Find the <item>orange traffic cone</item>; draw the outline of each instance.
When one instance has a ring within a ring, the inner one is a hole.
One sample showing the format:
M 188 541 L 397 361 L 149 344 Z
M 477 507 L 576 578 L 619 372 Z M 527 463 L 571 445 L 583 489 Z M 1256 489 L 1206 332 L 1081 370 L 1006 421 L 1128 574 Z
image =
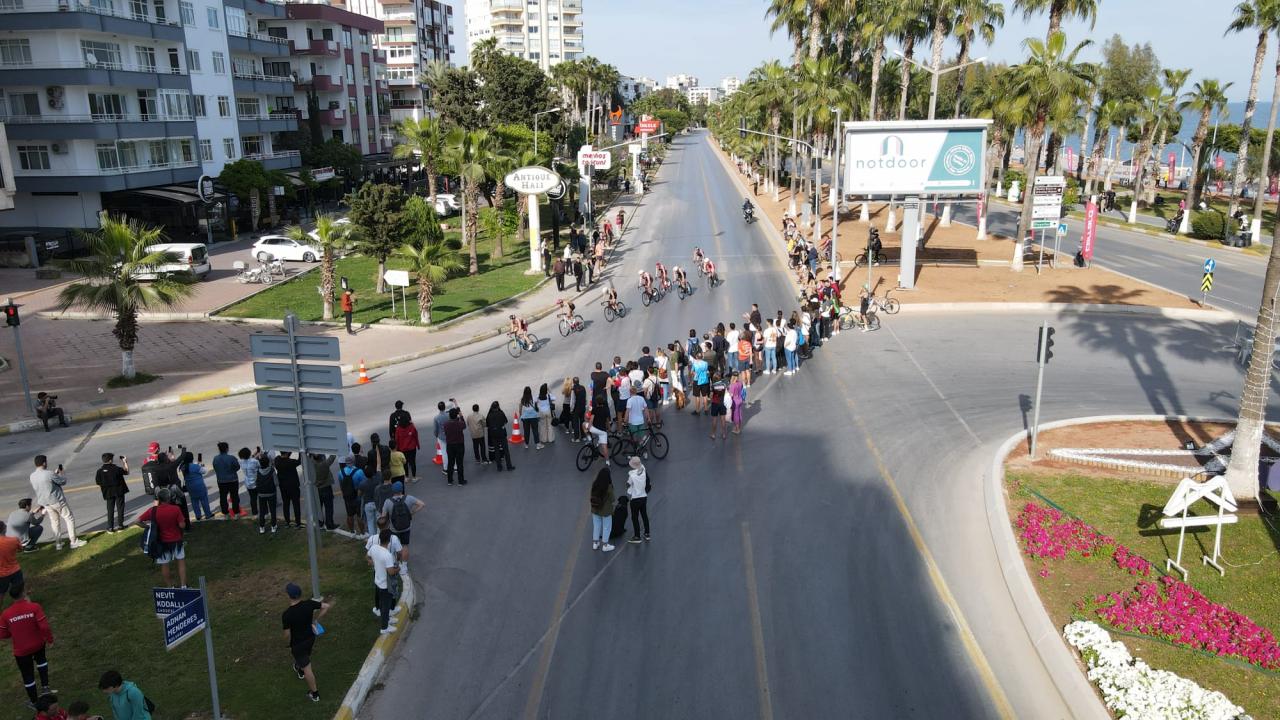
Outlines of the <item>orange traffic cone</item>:
M 361 358 L 359 369 L 358 384 L 366 384 L 370 382 L 364 360 Z
M 514 444 L 524 442 L 524 438 L 518 415 L 513 415 L 513 419 L 510 442 Z
M 437 452 L 433 461 L 435 465 L 444 465 L 443 449 L 438 439 L 436 445 Z

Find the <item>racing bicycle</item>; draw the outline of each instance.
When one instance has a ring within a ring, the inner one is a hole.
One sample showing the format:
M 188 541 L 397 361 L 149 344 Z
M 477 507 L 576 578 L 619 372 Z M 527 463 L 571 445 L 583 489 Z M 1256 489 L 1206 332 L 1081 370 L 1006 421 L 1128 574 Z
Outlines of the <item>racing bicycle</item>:
M 870 302 L 865 321 L 859 317 L 858 307 L 842 306 L 839 312 L 838 320 L 840 329 L 849 330 L 855 327 L 870 330 L 877 330 L 880 326 L 877 310 L 878 306 L 876 302 Z
M 650 425 L 646 424 L 641 438 L 637 441 L 629 432 L 624 434 L 616 440 L 610 440 L 613 444 L 610 454 L 613 459 L 638 455 L 646 457 L 651 453 L 655 458 L 660 460 L 665 459 L 669 451 L 669 444 L 667 436 Z
M 661 301 L 667 292 L 658 283 L 654 283 L 652 290 L 646 291 L 642 285 L 637 286 L 641 293 L 642 304 L 648 307 L 651 303 Z
M 629 310 L 623 301 L 617 300 L 612 306 L 607 300 L 600 303 L 603 309 L 605 318 L 608 322 L 612 322 L 616 319 L 625 317 Z
M 538 337 L 534 333 L 530 332 L 525 334 L 525 339 L 519 338 L 515 332 L 508 331 L 507 335 L 509 339 L 506 346 L 509 353 L 513 358 L 517 358 L 525 352 L 534 352 L 538 349 L 539 341 Z
M 865 266 L 868 262 L 868 254 L 865 252 L 857 255 L 854 261 L 855 268 L 858 267 Z M 873 263 L 877 265 L 887 262 L 887 256 L 882 252 L 874 252 Z

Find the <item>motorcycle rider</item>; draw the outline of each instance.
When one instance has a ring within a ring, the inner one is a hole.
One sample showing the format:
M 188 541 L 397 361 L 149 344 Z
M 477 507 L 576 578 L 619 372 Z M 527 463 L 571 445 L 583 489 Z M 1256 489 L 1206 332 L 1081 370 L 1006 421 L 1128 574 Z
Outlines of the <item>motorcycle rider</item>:
M 744 200 L 743 209 L 744 219 L 750 222 L 753 218 L 754 209 L 750 199 L 748 198 Z

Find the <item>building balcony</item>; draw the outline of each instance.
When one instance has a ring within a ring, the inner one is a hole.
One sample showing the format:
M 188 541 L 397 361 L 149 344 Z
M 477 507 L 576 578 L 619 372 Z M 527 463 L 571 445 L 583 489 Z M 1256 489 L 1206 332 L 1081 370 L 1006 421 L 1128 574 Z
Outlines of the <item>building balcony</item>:
M 401 23 L 406 22 L 415 23 L 418 19 L 415 11 L 411 6 L 405 9 L 388 9 L 384 11 L 382 19 L 384 23 L 388 22 Z
M 375 82 L 375 86 L 377 90 L 382 91 L 387 91 L 389 88 L 389 83 L 388 79 L 384 78 L 378 78 Z
M 419 83 L 416 77 L 412 76 L 407 77 L 392 77 L 387 80 L 389 86 L 400 87 L 404 87 L 408 86 L 417 87 Z
M 294 109 L 254 115 L 246 114 L 238 114 L 237 118 L 241 135 L 254 135 L 272 132 L 293 131 L 298 129 L 298 114 Z
M 177 18 L 160 20 L 152 16 L 150 7 L 143 6 L 146 12 L 133 12 L 126 7 L 99 7 L 70 0 L 7 0 L 0 7 L 1 24 L 8 31 L 65 29 L 81 30 L 181 42 L 184 38 L 184 32 Z
M 318 92 L 324 92 L 341 91 L 344 86 L 343 76 L 339 75 L 315 75 L 308 79 L 301 79 L 295 84 L 300 88 L 312 88 Z
M 82 59 L 29 63 L 10 63 L 0 62 L 0 87 L 12 86 L 95 85 L 140 88 L 190 89 L 190 82 L 184 70 L 165 71 L 156 66 L 141 66 L 125 63 L 88 62 Z
M 323 110 L 319 111 L 319 121 L 322 126 L 337 127 L 346 127 L 346 110 L 339 108 Z
M 582 0 L 562 0 L 561 5 L 562 12 L 567 13 L 582 13 Z
M 292 94 L 294 89 L 294 80 L 292 76 L 276 76 L 250 72 L 233 71 L 233 86 L 237 94 L 252 94 L 277 95 Z
M 285 0 L 223 0 L 224 6 L 244 9 L 248 14 L 273 19 L 281 19 L 286 17 Z
M 372 52 L 372 61 L 377 64 L 387 64 L 388 58 L 386 50 L 380 49 L 374 49 Z
M 580 28 L 583 24 L 581 17 L 577 16 L 566 15 L 562 17 L 561 22 L 564 28 L 578 27 Z M 573 31 L 565 31 L 569 33 Z
M 268 170 L 283 170 L 300 167 L 300 152 L 296 150 L 284 150 L 265 153 L 249 154 L 242 155 L 244 159 L 257 160 Z
M 490 12 L 509 11 L 523 11 L 525 6 L 525 0 L 490 0 Z
M 421 100 L 411 99 L 391 99 L 389 102 L 389 106 L 393 109 L 419 109 L 423 107 L 423 103 Z
M 93 115 L 46 114 L 33 116 L 0 116 L 0 123 L 5 123 L 8 137 L 12 140 L 58 140 L 87 139 L 104 140 L 167 137 L 187 137 L 195 135 L 195 124 L 191 116 L 167 116 L 129 114 L 109 115 L 105 114 Z
M 15 183 L 19 192 L 108 192 L 171 184 L 186 184 L 195 182 L 201 174 L 200 164 L 193 160 L 104 169 L 96 168 L 55 169 L 47 170 L 14 170 Z
M 247 31 L 235 31 L 227 29 L 227 41 L 229 50 L 234 53 L 238 52 L 257 56 L 276 57 L 289 55 L 292 48 L 288 39 Z
M 340 46 L 336 40 L 312 39 L 307 44 L 300 46 L 292 46 L 292 53 L 295 55 L 305 55 L 335 57 L 339 57 Z

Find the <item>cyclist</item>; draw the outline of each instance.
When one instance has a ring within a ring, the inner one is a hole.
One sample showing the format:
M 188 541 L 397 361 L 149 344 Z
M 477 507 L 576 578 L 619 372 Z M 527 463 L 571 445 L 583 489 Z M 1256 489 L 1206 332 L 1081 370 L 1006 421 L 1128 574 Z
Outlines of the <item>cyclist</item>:
M 568 302 L 566 308 L 565 317 L 571 328 L 576 328 L 579 322 L 579 320 L 575 313 L 576 305 L 572 302 Z
M 642 293 L 652 298 L 653 294 L 653 282 L 652 278 L 648 272 L 644 270 L 639 270 L 639 285 Z
M 678 265 L 673 267 L 674 280 L 676 284 L 684 289 L 687 295 L 689 291 L 689 285 L 687 280 L 686 273 L 682 267 Z
M 695 247 L 694 254 L 693 256 L 694 260 L 695 267 L 702 269 L 703 267 L 703 263 L 704 255 L 700 247 Z
M 606 217 L 603 224 L 603 235 L 607 242 L 612 243 L 613 239 L 613 226 L 611 221 Z
M 668 276 L 668 272 L 665 266 L 659 261 L 655 263 L 656 275 L 660 285 L 664 291 L 668 291 L 671 286 Z
M 704 257 L 702 261 L 702 267 L 704 274 L 708 277 L 711 284 L 715 285 L 719 283 L 719 279 L 716 273 L 715 265 L 709 257 Z
M 515 335 L 520 341 L 522 345 L 528 346 L 528 327 L 527 323 L 523 318 L 519 318 L 512 313 L 509 317 L 509 334 Z
M 616 224 L 618 228 L 620 237 L 622 232 L 624 224 L 624 217 L 625 217 L 623 209 L 619 209 L 616 216 Z
M 615 311 L 615 314 L 619 309 L 617 291 L 611 283 L 603 291 L 603 295 L 605 302 L 609 308 Z
M 860 291 L 860 302 L 858 314 L 858 318 L 861 325 L 861 332 L 868 332 L 868 326 L 867 317 L 870 307 L 871 299 L 869 290 L 864 286 Z

